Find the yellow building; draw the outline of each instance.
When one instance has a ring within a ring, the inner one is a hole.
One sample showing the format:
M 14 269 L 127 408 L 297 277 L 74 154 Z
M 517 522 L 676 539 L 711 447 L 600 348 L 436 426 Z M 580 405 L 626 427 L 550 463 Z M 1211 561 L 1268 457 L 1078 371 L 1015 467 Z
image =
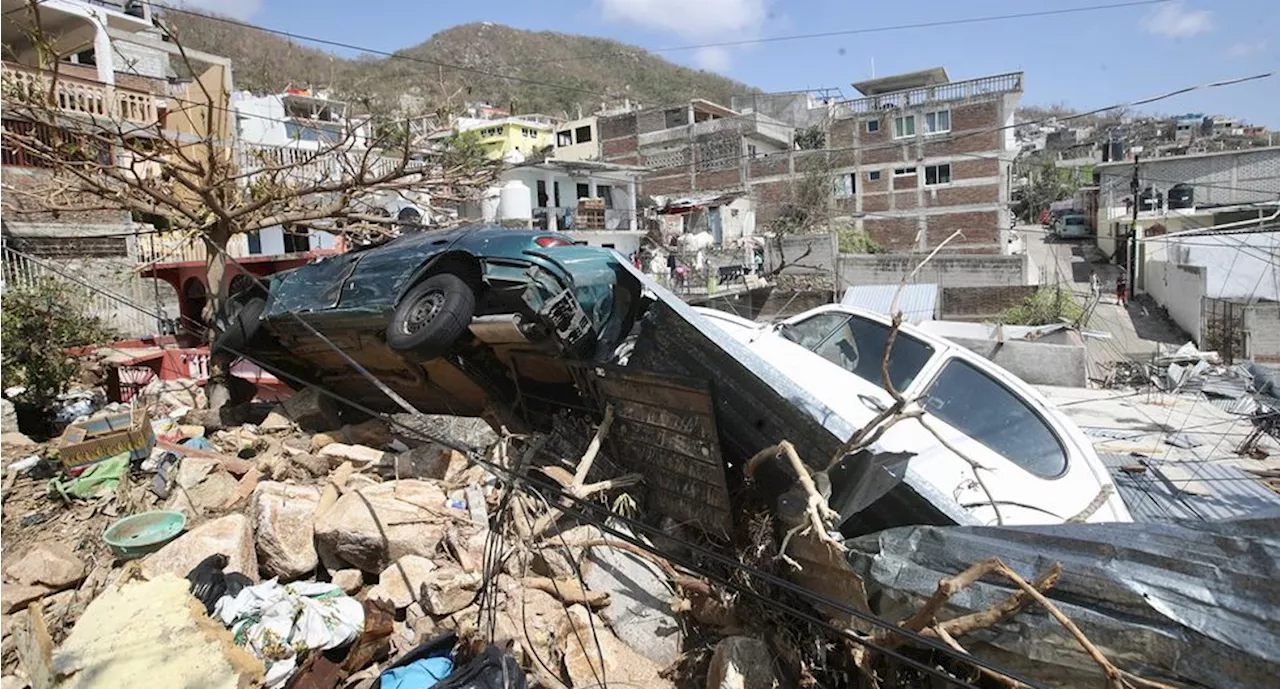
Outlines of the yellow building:
M 473 118 L 460 118 L 455 124 L 455 131 L 459 133 L 473 131 L 478 132 L 481 144 L 486 150 L 491 159 L 498 159 L 513 151 L 518 151 L 526 157 L 553 144 L 552 134 L 558 120 L 549 116 L 537 114 L 529 114 L 490 120 Z M 444 132 L 431 138 L 448 137 L 453 132 Z

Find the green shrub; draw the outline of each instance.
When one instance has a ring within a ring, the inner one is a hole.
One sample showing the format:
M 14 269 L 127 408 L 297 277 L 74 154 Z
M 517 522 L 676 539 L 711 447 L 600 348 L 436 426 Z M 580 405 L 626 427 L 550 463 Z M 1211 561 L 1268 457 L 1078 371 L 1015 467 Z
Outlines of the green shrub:
M 1042 286 L 1020 304 L 1009 308 L 1002 312 L 998 318 L 999 322 L 1008 325 L 1026 325 L 1030 326 L 1054 324 L 1065 321 L 1074 322 L 1082 316 L 1083 309 L 1074 299 L 1070 291 L 1058 286 Z
M 65 392 L 79 370 L 78 363 L 65 352 L 66 348 L 106 341 L 114 338 L 114 333 L 97 318 L 87 313 L 88 295 L 85 291 L 50 278 L 44 278 L 29 286 L 13 287 L 5 291 L 0 309 L 0 335 L 5 387 L 22 386 L 27 389 L 13 401 L 17 405 L 46 411 L 58 396 Z

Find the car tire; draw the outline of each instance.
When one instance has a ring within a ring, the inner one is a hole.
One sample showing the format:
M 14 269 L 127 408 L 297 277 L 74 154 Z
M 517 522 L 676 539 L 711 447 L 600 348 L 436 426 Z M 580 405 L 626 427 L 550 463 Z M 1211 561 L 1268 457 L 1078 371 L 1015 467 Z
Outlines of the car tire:
M 475 294 L 465 281 L 452 273 L 442 273 L 428 278 L 408 291 L 397 306 L 387 327 L 386 336 L 388 345 L 395 350 L 412 353 L 425 361 L 444 355 L 469 326 L 475 311 Z
M 266 308 L 266 301 L 261 298 L 249 298 L 227 318 L 224 328 L 212 344 L 211 353 L 226 351 L 233 353 L 244 353 L 247 348 L 251 347 L 261 329 L 261 318 Z

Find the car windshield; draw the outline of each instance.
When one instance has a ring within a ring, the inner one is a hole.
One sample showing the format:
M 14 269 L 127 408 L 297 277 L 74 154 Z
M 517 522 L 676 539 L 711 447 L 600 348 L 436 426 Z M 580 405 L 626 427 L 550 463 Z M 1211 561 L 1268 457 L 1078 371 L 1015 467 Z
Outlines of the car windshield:
M 782 329 L 783 336 L 867 381 L 883 387 L 881 364 L 890 328 L 879 322 L 838 312 L 825 312 L 789 325 Z M 934 352 L 932 347 L 910 336 L 900 332 L 895 339 L 889 362 L 890 379 L 898 392 L 907 389 Z
M 1066 224 L 1071 225 L 1085 225 L 1085 218 L 1081 217 L 1068 217 L 1066 220 Z

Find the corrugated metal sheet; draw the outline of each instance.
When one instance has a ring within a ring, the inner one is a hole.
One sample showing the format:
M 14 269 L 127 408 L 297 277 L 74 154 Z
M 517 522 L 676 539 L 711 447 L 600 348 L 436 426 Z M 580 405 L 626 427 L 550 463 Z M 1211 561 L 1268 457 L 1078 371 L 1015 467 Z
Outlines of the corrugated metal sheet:
M 1148 458 L 1122 454 L 1100 453 L 1100 457 L 1110 470 L 1119 491 L 1135 520 L 1141 522 L 1164 522 L 1181 519 L 1204 520 L 1221 520 L 1251 516 L 1263 510 L 1280 508 L 1280 495 L 1237 467 L 1213 461 L 1188 461 L 1176 464 L 1195 478 L 1189 482 L 1183 479 L 1171 479 L 1160 470 L 1162 463 Z M 1147 465 L 1147 471 L 1134 474 L 1120 471 L 1120 466 Z M 1180 491 L 1179 486 L 1191 482 L 1196 489 L 1207 491 L 1205 495 Z
M 850 287 L 846 290 L 841 303 L 845 305 L 890 315 L 890 311 L 901 286 L 901 293 L 897 301 L 897 309 L 902 311 L 907 321 L 914 322 L 932 320 L 936 317 L 940 291 L 938 284 L 910 284 L 903 286 L 896 284 L 862 285 Z

